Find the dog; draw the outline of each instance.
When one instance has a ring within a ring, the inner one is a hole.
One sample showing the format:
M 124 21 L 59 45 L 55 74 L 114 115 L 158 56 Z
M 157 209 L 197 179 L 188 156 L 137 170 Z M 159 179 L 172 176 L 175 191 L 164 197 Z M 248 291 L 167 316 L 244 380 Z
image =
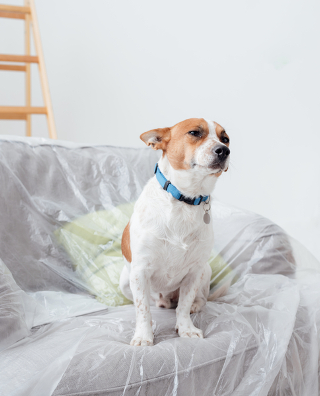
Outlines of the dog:
M 135 332 L 130 344 L 134 346 L 153 346 L 153 337 L 150 303 L 154 302 L 158 307 L 169 308 L 176 307 L 176 330 L 181 338 L 203 338 L 203 332 L 193 325 L 190 314 L 200 311 L 209 298 L 211 300 L 225 293 L 225 290 L 209 297 L 211 272 L 208 261 L 213 245 L 213 230 L 210 224 L 210 195 L 220 175 L 228 170 L 230 157 L 229 138 L 224 128 L 215 122 L 199 118 L 193 118 L 180 122 L 172 127 L 155 129 L 144 133 L 140 136 L 141 140 L 155 150 L 162 150 L 162 156 L 155 168 L 155 176 L 148 181 L 135 205 L 133 214 L 123 233 L 121 245 L 122 253 L 126 263 L 120 277 L 120 289 L 127 298 L 134 302 L 136 314 L 136 325 Z

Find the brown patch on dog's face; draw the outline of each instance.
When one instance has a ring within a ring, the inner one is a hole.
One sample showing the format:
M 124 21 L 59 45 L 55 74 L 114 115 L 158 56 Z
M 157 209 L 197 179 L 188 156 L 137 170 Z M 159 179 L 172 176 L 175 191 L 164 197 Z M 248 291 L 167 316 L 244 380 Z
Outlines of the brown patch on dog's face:
M 221 142 L 225 144 L 228 148 L 230 144 L 230 139 L 228 135 L 223 127 L 217 123 L 213 121 L 215 128 L 215 129 L 217 136 Z
M 139 137 L 149 146 L 150 144 L 154 150 L 162 149 L 164 154 L 166 154 L 171 166 L 175 169 L 189 169 L 196 166 L 204 168 L 210 168 L 214 161 L 219 162 L 217 159 L 219 155 L 215 153 L 215 146 L 229 146 L 229 139 L 223 127 L 214 122 L 208 122 L 202 118 L 193 118 L 181 122 L 170 128 L 162 128 L 149 131 Z M 214 170 L 217 168 L 211 168 Z
M 203 119 L 198 119 L 194 118 L 183 121 L 177 124 L 171 128 L 171 138 L 167 145 L 166 154 L 171 165 L 175 169 L 190 169 L 195 150 L 205 141 L 209 133 L 208 123 Z

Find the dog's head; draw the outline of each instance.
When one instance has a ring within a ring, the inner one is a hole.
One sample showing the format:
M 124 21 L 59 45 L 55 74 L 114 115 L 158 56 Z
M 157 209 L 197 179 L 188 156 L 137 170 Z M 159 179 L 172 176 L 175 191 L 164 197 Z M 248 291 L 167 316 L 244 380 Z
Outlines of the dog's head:
M 172 167 L 177 170 L 188 169 L 193 169 L 205 174 L 214 174 L 219 177 L 223 171 L 227 171 L 229 163 L 230 154 L 229 143 L 230 145 L 229 137 L 223 127 L 213 121 L 208 121 L 201 118 L 192 118 L 181 122 L 169 128 L 162 128 L 151 130 L 142 134 L 140 137 L 146 144 L 156 150 L 161 149 L 168 159 Z

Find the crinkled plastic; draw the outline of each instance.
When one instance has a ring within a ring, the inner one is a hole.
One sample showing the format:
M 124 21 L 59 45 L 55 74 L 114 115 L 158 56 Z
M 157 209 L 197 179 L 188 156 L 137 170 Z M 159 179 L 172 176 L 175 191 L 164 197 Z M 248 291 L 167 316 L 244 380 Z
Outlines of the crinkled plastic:
M 0 259 L 0 336 L 1 334 L 0 343 L 0 351 L 5 349 L 19 340 L 29 335 L 32 323 L 32 319 L 30 320 L 29 312 L 25 312 L 28 307 L 27 300 L 28 296 L 17 286 L 10 272 Z M 32 311 L 32 298 L 31 300 L 31 304 L 30 308 Z
M 15 139 L 2 137 L 0 141 L 0 331 L 0 395 L 152 395 L 241 395 L 310 396 L 319 394 L 320 264 L 306 249 L 287 235 L 280 227 L 261 216 L 212 200 L 212 223 L 215 235 L 211 264 L 214 268 L 212 291 L 231 280 L 232 285 L 225 296 L 207 304 L 201 312 L 192 315 L 193 322 L 203 330 L 204 339 L 181 339 L 175 332 L 175 311 L 151 307 L 155 343 L 154 347 L 131 347 L 129 343 L 134 333 L 135 317 L 134 307 L 123 299 L 118 288 L 118 277 L 123 263 L 119 249 L 121 231 L 130 215 L 130 209 L 151 175 L 159 154 L 147 149 L 118 148 L 105 146 L 85 147 L 37 139 Z

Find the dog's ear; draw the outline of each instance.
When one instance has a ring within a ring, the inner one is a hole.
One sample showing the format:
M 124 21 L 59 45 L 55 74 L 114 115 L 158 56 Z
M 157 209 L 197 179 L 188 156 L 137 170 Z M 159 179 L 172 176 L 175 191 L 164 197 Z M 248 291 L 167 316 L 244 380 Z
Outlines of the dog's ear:
M 170 140 L 171 136 L 171 129 L 169 128 L 160 128 L 152 130 L 151 130 L 144 133 L 140 135 L 140 139 L 149 146 L 150 146 L 155 150 L 162 149 L 160 150 L 165 150 L 167 145 Z

